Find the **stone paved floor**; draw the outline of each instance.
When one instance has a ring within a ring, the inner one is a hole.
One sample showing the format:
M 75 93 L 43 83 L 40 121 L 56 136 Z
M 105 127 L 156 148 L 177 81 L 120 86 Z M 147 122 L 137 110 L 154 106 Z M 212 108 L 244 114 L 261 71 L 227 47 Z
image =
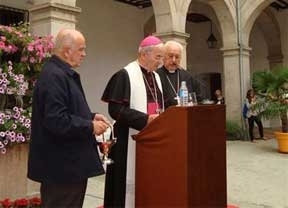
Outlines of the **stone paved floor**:
M 288 208 L 288 199 L 287 195 L 288 191 L 288 154 L 282 154 L 277 152 L 277 145 L 275 139 L 270 139 L 266 141 L 257 141 L 257 143 L 238 141 L 231 141 L 227 142 L 227 190 L 228 202 L 244 208 Z
M 104 185 L 105 177 L 104 175 L 102 176 L 91 178 L 88 181 L 88 185 L 85 198 L 83 208 L 95 208 L 103 205 L 104 189 Z
M 237 205 L 242 208 L 288 208 L 288 154 L 282 154 L 277 152 L 277 145 L 271 130 L 265 129 L 265 135 L 270 139 L 266 140 L 257 140 L 255 144 L 248 141 L 227 141 L 227 190 L 228 204 L 232 204 Z M 96 177 L 89 180 L 87 192 L 84 204 L 84 208 L 95 208 L 103 204 L 103 200 L 104 182 L 105 176 Z

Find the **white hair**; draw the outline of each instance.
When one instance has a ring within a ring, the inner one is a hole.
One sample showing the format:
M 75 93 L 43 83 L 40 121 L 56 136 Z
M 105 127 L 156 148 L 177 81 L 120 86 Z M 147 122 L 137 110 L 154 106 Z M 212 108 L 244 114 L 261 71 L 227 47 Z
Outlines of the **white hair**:
M 183 45 L 178 42 L 174 40 L 170 40 L 166 42 L 165 41 L 164 48 L 165 46 L 165 50 L 170 47 L 176 46 L 177 47 L 181 50 L 181 54 L 182 53 L 184 49 L 183 46 Z
M 76 30 L 72 29 L 62 29 L 57 35 L 54 41 L 54 53 L 58 53 L 62 52 L 62 50 L 66 47 L 73 48 L 75 44 L 75 40 L 80 37 L 83 37 L 82 33 Z

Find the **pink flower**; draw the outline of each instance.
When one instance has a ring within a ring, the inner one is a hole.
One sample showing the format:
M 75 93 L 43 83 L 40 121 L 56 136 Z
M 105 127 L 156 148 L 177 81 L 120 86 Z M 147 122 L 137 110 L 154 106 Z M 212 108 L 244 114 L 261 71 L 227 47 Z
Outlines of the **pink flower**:
M 22 62 L 26 62 L 28 59 L 28 57 L 26 56 L 22 56 L 21 59 Z
M 6 152 L 6 148 L 2 148 L 1 150 L 1 154 L 5 154 Z M 5 207 L 4 205 L 3 207 Z
M 28 25 L 24 24 L 16 27 L 0 25 L 0 49 L 1 53 L 0 68 L 0 96 L 7 95 L 11 97 L 17 95 L 25 95 L 25 98 L 29 98 L 24 100 L 24 105 L 26 109 L 19 109 L 10 107 L 14 109 L 0 114 L 0 137 L 1 145 L 0 149 L 1 153 L 5 153 L 9 144 L 26 142 L 30 139 L 31 127 L 31 114 L 29 109 L 31 106 L 31 92 L 37 79 L 42 66 L 46 59 L 46 58 L 51 56 L 51 52 L 53 47 L 52 36 L 45 36 L 41 37 L 33 36 L 28 32 Z M 0 204 L 0 208 L 4 207 Z
M 5 47 L 5 43 L 1 41 L 0 42 L 0 49 L 4 49 Z
M 37 60 L 33 57 L 30 57 L 29 61 L 31 62 L 29 63 L 35 63 L 36 61 Z
M 34 49 L 33 45 L 29 44 L 27 48 L 27 50 L 31 52 L 31 51 L 35 50 Z

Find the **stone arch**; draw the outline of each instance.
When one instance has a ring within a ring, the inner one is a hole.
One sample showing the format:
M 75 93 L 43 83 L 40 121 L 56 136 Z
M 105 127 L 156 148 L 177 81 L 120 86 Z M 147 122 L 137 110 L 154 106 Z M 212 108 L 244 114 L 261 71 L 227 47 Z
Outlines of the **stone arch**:
M 198 2 L 201 3 L 208 5 L 212 8 L 215 14 L 216 18 L 214 22 L 216 25 L 218 31 L 221 35 L 222 43 L 224 48 L 233 47 L 235 47 L 235 43 L 237 43 L 237 36 L 236 11 L 236 7 L 234 3 L 231 3 L 231 0 L 220 0 L 216 1 L 198 0 L 191 0 L 190 4 Z M 214 18 L 211 16 L 207 16 L 211 19 Z
M 259 28 L 262 33 L 267 46 L 268 52 L 268 57 L 267 57 L 270 63 L 270 68 L 273 68 L 273 66 L 278 64 L 282 62 L 283 58 L 281 46 L 280 29 L 279 24 L 275 16 L 271 10 L 272 9 L 266 8 L 259 16 L 255 21 L 255 22 L 252 28 L 256 26 Z M 252 35 L 251 32 L 249 38 Z
M 235 47 L 235 44 L 237 44 L 237 27 L 236 12 L 236 8 L 235 4 L 231 3 L 231 1 L 227 0 L 224 0 L 220 1 L 208 1 L 207 3 L 213 8 L 215 13 L 217 17 L 217 21 L 216 22 L 218 27 L 218 31 L 222 34 L 223 46 L 223 48 L 230 48 Z
M 192 1 L 187 15 L 186 28 L 186 33 L 190 36 L 187 40 L 187 61 L 187 69 L 194 73 L 196 72 L 197 74 L 201 73 L 222 72 L 222 60 L 218 59 L 221 57 L 221 52 L 219 49 L 223 45 L 221 28 L 219 29 L 219 22 L 215 13 L 214 9 L 208 4 L 203 1 Z M 217 40 L 217 47 L 213 49 L 208 48 L 207 40 L 210 34 L 210 23 L 212 27 L 212 31 L 211 31 Z M 212 64 L 208 64 L 206 60 L 207 58 L 210 59 Z M 203 54 L 199 57 L 195 54 Z
M 248 45 L 249 41 L 250 34 L 253 26 L 256 20 L 259 16 L 274 0 L 254 0 L 256 1 L 247 2 L 244 4 L 241 10 L 242 16 L 242 24 L 243 44 Z
M 205 23 L 205 24 L 209 25 L 209 21 L 210 19 L 213 25 L 213 29 L 217 30 L 217 32 L 222 33 L 221 30 L 221 28 L 219 28 L 219 22 L 214 9 L 210 4 L 206 3 L 203 1 L 192 1 L 189 7 L 189 9 L 187 15 L 194 14 L 196 13 L 197 16 L 197 13 L 200 17 L 198 17 L 199 19 L 202 15 L 203 20 L 198 21 L 196 17 L 196 23 Z M 187 18 L 186 27 L 187 27 L 187 22 L 189 22 L 189 20 Z M 187 32 L 187 28 L 186 29 Z M 193 20 L 192 21 L 193 23 Z
M 156 26 L 156 32 L 159 33 L 164 33 L 174 31 L 180 32 L 184 33 L 185 31 L 186 16 L 191 0 L 151 0 L 152 3 L 155 16 Z
M 192 0 L 189 8 L 189 12 L 195 12 L 200 14 L 206 17 L 212 21 L 213 28 L 213 32 L 216 37 L 218 41 L 219 48 L 233 48 L 237 47 L 237 39 L 235 19 L 233 15 L 233 8 L 229 5 L 223 0 L 217 1 Z M 204 66 L 202 61 L 202 66 L 200 64 L 196 65 L 197 76 L 201 77 L 203 73 L 204 74 L 210 73 L 213 74 L 217 73 L 221 74 L 220 80 L 215 80 L 220 83 L 219 88 L 224 88 L 225 84 L 225 81 L 223 61 L 224 58 L 219 58 L 222 56 L 222 52 L 220 50 L 202 49 L 202 53 L 207 54 L 204 56 L 213 61 L 213 67 L 209 64 Z M 192 64 L 196 61 L 191 57 L 189 56 L 188 69 L 196 69 Z M 188 51 L 187 54 L 193 54 L 193 45 L 189 44 L 187 48 Z M 195 32 L 191 28 L 189 32 L 187 27 L 187 33 L 192 32 L 191 35 Z M 212 82 L 215 77 L 209 77 L 212 79 L 208 82 Z M 209 22 L 207 23 L 207 32 L 209 27 Z M 198 70 L 202 67 L 204 70 Z M 201 42 L 204 40 L 201 38 Z M 215 29 L 217 31 L 215 34 Z M 196 60 L 201 60 L 200 58 Z
M 223 41 L 222 45 L 224 48 L 231 47 L 235 47 L 235 43 L 237 43 L 237 35 L 236 31 L 237 31 L 235 8 L 234 6 L 226 2 L 229 2 L 229 0 L 210 1 L 202 0 L 192 0 L 190 4 L 195 3 L 193 2 L 202 4 L 207 5 L 213 10 L 214 14 L 212 15 L 202 14 L 204 15 L 211 19 L 216 26 L 217 30 L 220 34 Z

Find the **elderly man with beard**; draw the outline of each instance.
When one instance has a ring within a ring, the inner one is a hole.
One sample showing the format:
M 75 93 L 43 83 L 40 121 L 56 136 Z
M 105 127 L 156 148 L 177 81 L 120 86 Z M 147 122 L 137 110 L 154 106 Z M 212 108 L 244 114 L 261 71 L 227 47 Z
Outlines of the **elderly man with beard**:
M 199 94 L 199 89 L 196 83 L 191 74 L 182 68 L 181 69 L 180 63 L 182 55 L 183 47 L 181 44 L 175 41 L 171 40 L 166 42 L 164 46 L 164 57 L 163 61 L 164 63 L 163 67 L 157 70 L 158 75 L 159 74 L 162 83 L 165 107 L 166 108 L 173 105 L 177 105 L 178 98 L 179 94 L 179 90 L 181 85 L 181 81 L 186 81 L 187 88 L 189 93 L 196 92 L 198 100 L 200 99 Z

